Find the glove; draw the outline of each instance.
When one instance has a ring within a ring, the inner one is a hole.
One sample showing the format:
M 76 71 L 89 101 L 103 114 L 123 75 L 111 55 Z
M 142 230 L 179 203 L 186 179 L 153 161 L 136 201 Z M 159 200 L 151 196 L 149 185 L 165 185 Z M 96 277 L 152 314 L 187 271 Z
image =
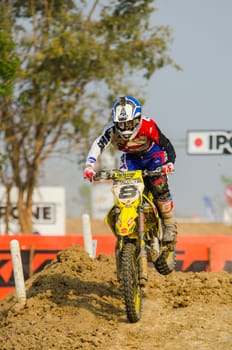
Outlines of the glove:
M 89 166 L 87 166 L 84 171 L 84 179 L 88 179 L 91 183 L 93 180 L 93 176 L 95 175 L 95 171 L 94 171 L 93 167 Z
M 174 171 L 174 164 L 170 162 L 162 166 L 162 168 L 164 175 L 168 175 L 166 174 L 170 173 Z

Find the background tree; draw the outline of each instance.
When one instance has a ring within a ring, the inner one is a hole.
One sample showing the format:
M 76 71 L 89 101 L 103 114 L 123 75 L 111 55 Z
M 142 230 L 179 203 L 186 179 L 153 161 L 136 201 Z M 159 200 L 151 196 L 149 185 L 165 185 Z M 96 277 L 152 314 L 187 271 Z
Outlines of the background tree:
M 12 32 L 17 43 L 16 51 L 21 62 L 20 71 L 14 84 L 14 98 L 1 121 L 2 125 L 1 132 L 5 161 L 2 176 L 3 184 L 10 183 L 18 188 L 18 200 L 17 205 L 21 232 L 32 232 L 32 198 L 34 189 L 38 181 L 41 163 L 55 152 L 65 152 L 77 145 L 79 153 L 86 149 L 87 144 L 96 134 L 98 126 L 109 117 L 109 107 L 116 95 L 131 92 L 141 93 L 141 86 L 133 88 L 133 76 L 140 82 L 150 78 L 155 71 L 167 65 L 176 66 L 168 54 L 168 50 L 171 43 L 171 33 L 169 28 L 164 26 L 150 27 L 149 21 L 151 13 L 155 10 L 152 6 L 153 0 L 136 0 L 132 1 L 120 0 L 100 5 L 99 1 L 94 1 L 93 6 L 89 6 L 90 1 L 52 0 L 33 1 L 14 0 L 3 2 L 11 7 Z
M 12 35 L 11 29 L 13 24 L 12 19 L 10 13 L 11 8 L 7 2 L 1 3 L 0 21 L 0 53 L 1 51 L 0 60 L 0 106 L 1 104 L 0 113 L 0 121 L 1 139 L 0 137 L 1 147 L 4 143 L 4 140 L 8 138 L 10 131 L 9 127 L 11 128 L 10 124 L 10 120 L 12 116 L 12 109 L 11 109 L 13 98 L 13 88 L 15 80 L 19 71 L 20 62 L 15 51 L 15 44 Z M 4 216 L 6 224 L 6 232 L 8 232 L 9 226 L 9 220 L 11 205 L 10 196 L 10 192 L 13 185 L 13 181 L 6 176 L 4 171 L 1 175 L 2 182 L 4 183 L 6 190 L 6 202 L 7 204 L 5 214 Z M 0 167 L 2 170 L 2 165 L 7 156 L 7 152 L 0 152 Z M 6 151 L 8 149 L 8 145 L 6 143 L 5 147 Z M 6 171 L 6 167 L 4 170 Z M 2 210 L 1 213 L 2 216 Z
M 222 183 L 227 186 L 228 186 L 232 185 L 232 177 L 227 177 L 229 176 L 222 175 L 221 178 Z

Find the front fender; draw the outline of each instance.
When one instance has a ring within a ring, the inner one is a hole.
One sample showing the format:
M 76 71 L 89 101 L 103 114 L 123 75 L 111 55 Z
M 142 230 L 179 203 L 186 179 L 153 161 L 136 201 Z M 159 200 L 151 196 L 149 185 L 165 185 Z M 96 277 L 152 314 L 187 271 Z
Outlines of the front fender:
M 124 236 L 130 236 L 130 238 L 135 238 L 138 236 L 137 221 L 138 214 L 136 208 L 132 206 L 133 207 L 125 208 L 127 207 L 122 208 L 122 209 L 117 219 L 115 226 L 116 231 L 117 235 Z
M 120 213 L 116 215 L 115 212 L 115 206 L 113 206 L 109 211 L 106 216 L 105 219 L 106 224 L 109 226 L 113 233 L 117 236 L 130 236 L 130 238 L 136 238 L 138 234 L 137 223 L 137 219 L 138 215 L 137 210 L 134 206 L 128 207 L 129 208 L 125 207 L 124 206 L 120 208 Z

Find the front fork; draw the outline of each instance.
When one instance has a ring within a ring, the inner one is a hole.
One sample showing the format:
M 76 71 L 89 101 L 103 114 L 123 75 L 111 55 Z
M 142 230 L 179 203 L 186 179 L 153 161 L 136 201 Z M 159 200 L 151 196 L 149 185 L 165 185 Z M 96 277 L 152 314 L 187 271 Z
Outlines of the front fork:
M 121 254 L 123 243 L 122 238 L 118 237 L 117 240 L 115 248 L 115 253 L 116 265 L 116 269 L 118 283 L 119 281 L 120 283 L 122 278 L 121 273 Z
M 145 246 L 144 235 L 144 225 L 145 219 L 144 210 L 142 206 L 139 206 L 139 254 L 138 258 L 139 268 L 139 279 L 140 285 L 144 285 L 148 278 L 148 268 L 147 255 Z

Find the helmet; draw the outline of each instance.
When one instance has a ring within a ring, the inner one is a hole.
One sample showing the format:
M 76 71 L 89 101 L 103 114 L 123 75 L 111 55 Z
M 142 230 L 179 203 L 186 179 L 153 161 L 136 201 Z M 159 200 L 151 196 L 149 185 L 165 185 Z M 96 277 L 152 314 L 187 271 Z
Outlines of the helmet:
M 123 139 L 129 140 L 132 136 L 136 134 L 140 124 L 141 114 L 141 105 L 139 101 L 134 98 L 130 96 L 124 96 L 115 101 L 112 110 L 112 119 L 114 124 L 117 131 Z

